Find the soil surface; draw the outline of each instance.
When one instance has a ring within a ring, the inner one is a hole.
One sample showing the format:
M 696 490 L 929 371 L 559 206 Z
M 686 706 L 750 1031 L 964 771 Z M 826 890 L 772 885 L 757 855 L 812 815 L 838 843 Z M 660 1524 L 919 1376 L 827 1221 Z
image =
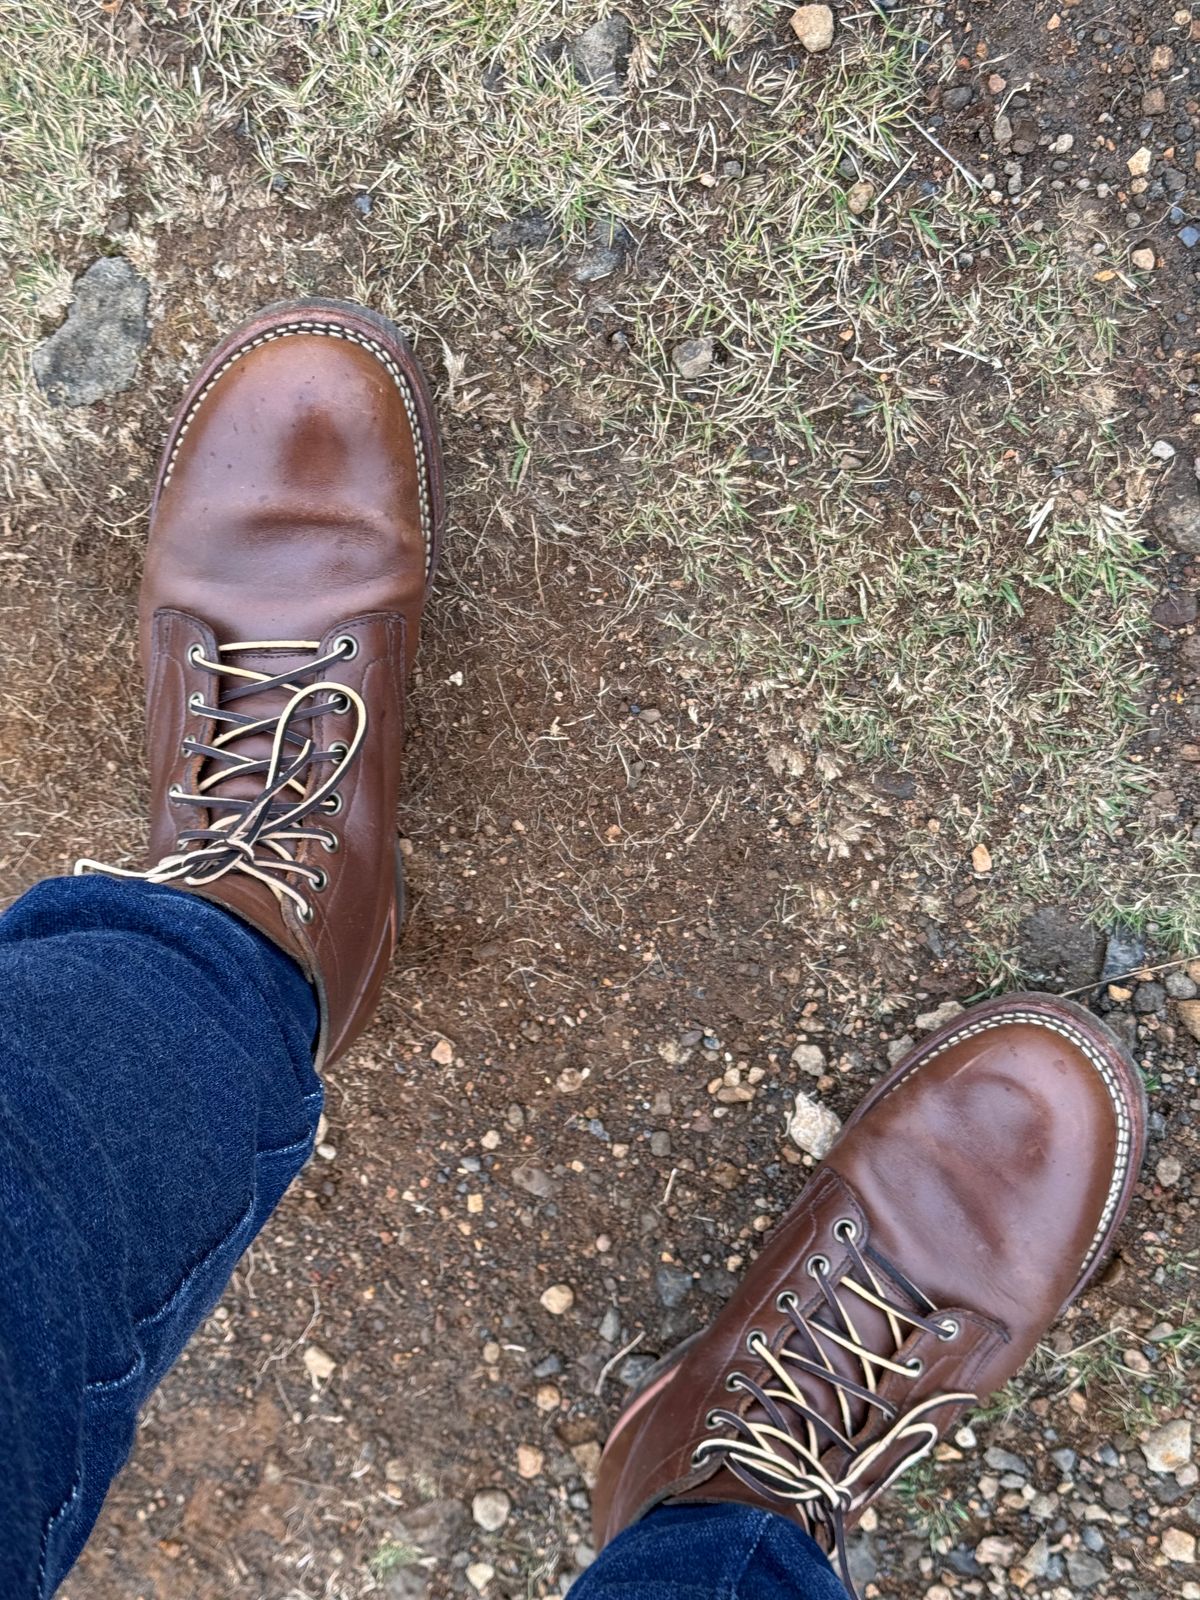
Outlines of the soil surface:
M 684 586 L 656 581 L 653 552 L 595 547 L 585 529 L 633 491 L 602 420 L 572 411 L 504 502 L 471 498 L 469 465 L 513 445 L 504 407 L 456 405 L 454 382 L 429 339 L 422 346 L 442 398 L 452 513 L 447 579 L 432 608 L 415 685 L 402 819 L 411 911 L 377 1023 L 329 1079 L 322 1146 L 146 1413 L 135 1452 L 64 1595 L 74 1600 L 336 1597 L 557 1594 L 591 1558 L 588 1502 L 600 1441 L 645 1366 L 712 1316 L 812 1165 L 785 1134 L 798 1088 L 843 1116 L 932 1011 L 981 991 L 967 931 L 981 887 L 967 864 L 951 898 L 891 871 L 898 839 L 938 816 L 938 785 L 883 764 L 842 773 L 850 809 L 835 828 L 789 765 L 786 717 L 749 714 L 730 681 L 668 649 Z M 1200 965 L 1149 970 L 1180 952 L 1113 938 L 1050 906 L 1030 918 L 1018 963 L 1083 993 L 1131 1046 L 1152 1087 L 1152 1149 L 1117 1258 L 1002 1409 L 944 1444 L 934 1471 L 869 1515 L 854 1556 L 866 1596 L 1200 1594 L 1200 1568 L 1183 1559 L 1200 1526 L 1195 1466 L 1154 1472 L 1143 1448 L 1153 1429 L 1190 1414 L 1194 1402 L 1198 1057 L 1178 1004 L 1200 993 Z M 1117 426 L 1144 442 L 1167 440 L 1156 505 L 1191 508 L 1200 428 L 1196 327 L 1200 210 L 1200 11 L 1065 3 L 974 5 L 930 21 L 959 56 L 953 79 L 929 72 L 927 127 L 969 172 L 1050 219 L 1071 199 L 1155 257 L 1129 284 L 1152 307 L 1113 364 L 1137 392 Z M 159 311 L 140 389 L 97 408 L 91 467 L 79 452 L 76 502 L 27 513 L 23 537 L 61 567 L 73 597 L 73 647 L 52 687 L 57 704 L 102 705 L 106 717 L 22 749 L 41 771 L 51 825 L 9 829 L 4 879 L 10 893 L 77 854 L 82 817 L 96 819 L 87 850 L 127 849 L 140 824 L 139 699 L 131 636 L 145 506 L 164 420 L 186 372 L 229 323 L 279 292 L 278 253 L 303 257 L 314 292 L 343 293 L 365 246 L 352 205 L 314 218 L 253 194 L 225 207 L 218 226 L 162 234 L 155 266 Z M 1181 550 L 1163 531 L 1154 655 L 1151 806 L 1199 824 L 1200 666 L 1195 626 L 1200 540 Z M 469 356 L 502 396 L 508 331 Z M 505 1495 L 503 1526 L 486 1532 L 471 1506 L 489 1488 Z M 585 359 L 611 359 L 603 313 L 593 308 Z M 27 606 L 18 619 L 23 640 L 62 626 Z M 928 147 L 915 170 L 945 178 L 947 163 Z M 1151 156 L 1139 190 L 1127 163 L 1144 146 Z M 553 1286 L 569 1287 L 561 1315 L 541 1302 Z M 653 240 L 623 270 L 651 271 Z M 1098 1342 L 1109 1365 L 1074 1356 Z

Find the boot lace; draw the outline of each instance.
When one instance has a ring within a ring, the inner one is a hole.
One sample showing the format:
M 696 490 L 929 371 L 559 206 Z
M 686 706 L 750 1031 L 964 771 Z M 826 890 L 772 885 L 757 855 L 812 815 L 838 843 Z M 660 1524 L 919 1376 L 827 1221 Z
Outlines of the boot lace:
M 180 829 L 175 851 L 146 870 L 125 869 L 82 858 L 75 866 L 75 874 L 93 873 L 201 888 L 235 872 L 263 882 L 280 903 L 294 902 L 304 923 L 314 916 L 310 895 L 326 888 L 327 873 L 295 859 L 296 847 L 311 840 L 333 854 L 339 847 L 338 836 L 319 820 L 341 810 L 340 784 L 358 753 L 367 729 L 367 709 L 361 696 L 349 686 L 321 677 L 328 667 L 357 655 L 358 641 L 342 634 L 324 654 L 314 641 L 262 641 L 220 645 L 214 661 L 197 644 L 188 651 L 189 664 L 212 672 L 225 684 L 212 706 L 197 692 L 189 698 L 189 711 L 218 726 L 209 743 L 186 736 L 179 752 L 186 759 L 202 758 L 193 791 L 175 785 L 167 792 L 170 804 L 204 806 L 211 812 L 209 826 Z M 238 654 L 270 652 L 312 653 L 313 660 L 275 675 L 235 663 Z M 312 721 L 330 713 L 354 715 L 353 736 L 320 750 L 312 736 Z M 289 694 L 285 705 L 265 716 L 238 708 L 240 701 L 275 690 Z M 261 780 L 257 793 L 247 798 L 213 793 L 219 784 L 248 777 Z M 257 734 L 271 737 L 270 755 L 258 759 L 236 745 Z
M 906 1328 L 918 1329 L 950 1342 L 962 1331 L 957 1319 L 939 1313 L 932 1302 L 871 1250 L 858 1248 L 856 1222 L 844 1217 L 834 1225 L 835 1237 L 849 1249 L 848 1265 L 835 1278 L 825 1255 L 810 1256 L 805 1268 L 820 1287 L 827 1323 L 801 1311 L 799 1298 L 791 1289 L 779 1293 L 775 1304 L 792 1325 L 774 1350 L 761 1330 L 748 1334 L 745 1349 L 768 1369 L 761 1383 L 736 1369 L 726 1377 L 727 1390 L 749 1394 L 753 1403 L 748 1416 L 720 1407 L 709 1412 L 705 1426 L 724 1435 L 701 1440 L 693 1454 L 693 1467 L 715 1461 L 756 1491 L 788 1502 L 809 1534 L 825 1533 L 849 1593 L 858 1600 L 847 1566 L 846 1520 L 932 1450 L 942 1430 L 932 1417 L 946 1406 L 975 1403 L 975 1394 L 939 1392 L 906 1409 L 879 1395 L 880 1379 L 888 1373 L 916 1381 L 925 1367 L 920 1358 L 898 1361 L 897 1354 L 907 1337 Z M 866 1346 L 852 1317 L 855 1301 L 885 1315 L 894 1347 L 890 1356 Z M 852 1400 L 877 1411 L 884 1425 L 878 1436 L 857 1446 L 853 1442 Z M 817 1411 L 798 1385 L 801 1376 L 819 1380 L 832 1390 L 837 1402 L 836 1421 Z M 870 1262 L 887 1271 L 922 1310 L 895 1304 Z M 861 1371 L 861 1380 L 835 1369 L 830 1352 L 833 1347 L 847 1353 Z M 845 1468 L 835 1477 L 821 1459 L 836 1447 L 845 1452 Z M 871 1476 L 897 1450 L 896 1459 L 879 1480 Z

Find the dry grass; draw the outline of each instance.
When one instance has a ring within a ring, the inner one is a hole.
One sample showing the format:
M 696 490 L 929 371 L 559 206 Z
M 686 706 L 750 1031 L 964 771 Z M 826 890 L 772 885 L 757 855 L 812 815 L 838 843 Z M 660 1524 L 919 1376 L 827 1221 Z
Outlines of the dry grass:
M 490 522 L 464 529 L 457 558 L 463 607 L 485 619 L 471 564 L 490 526 L 535 533 L 543 560 L 581 559 L 603 587 L 618 567 L 632 573 L 632 609 L 685 690 L 793 746 L 791 795 L 836 829 L 846 772 L 879 763 L 917 775 L 937 817 L 899 839 L 893 870 L 926 880 L 934 914 L 975 842 L 988 843 L 998 870 L 971 927 L 985 977 L 1006 970 L 1012 924 L 1029 899 L 1078 896 L 1103 916 L 1153 922 L 1167 941 L 1194 941 L 1200 918 L 1180 839 L 1138 826 L 1138 801 L 1150 780 L 1134 755 L 1152 566 L 1137 537 L 1143 486 L 1120 444 L 1122 280 L 1095 281 L 1109 249 L 1084 211 L 1045 228 L 1001 212 L 973 177 L 952 171 L 924 138 L 910 24 L 860 16 L 828 57 L 799 65 L 780 50 L 777 6 L 682 1 L 640 10 L 628 92 L 616 100 L 581 84 L 550 42 L 592 20 L 590 8 L 546 0 L 332 0 L 311 6 L 122 4 L 109 19 L 80 23 L 72 6 L 21 2 L 1 44 L 0 127 L 7 159 L 1 243 L 17 265 L 0 292 L 9 355 L 0 392 L 13 500 L 53 500 L 56 460 L 75 448 L 123 448 L 85 415 L 49 414 L 25 381 L 27 350 L 70 292 L 67 262 L 121 247 L 155 273 L 159 303 L 183 315 L 188 290 L 207 310 L 225 304 L 238 270 L 220 236 L 230 213 L 253 217 L 279 286 L 308 287 L 312 252 L 354 227 L 340 287 L 402 317 L 443 360 L 446 408 L 463 430 L 501 428 L 510 448 L 466 450 L 455 463 L 460 504 L 493 507 Z M 635 267 L 584 290 L 571 273 L 589 229 L 613 217 L 632 230 Z M 559 230 L 547 249 L 506 256 L 486 248 L 497 222 L 536 208 Z M 211 279 L 192 282 L 161 267 L 173 241 L 208 224 Z M 716 360 L 704 377 L 685 383 L 671 365 L 674 344 L 700 334 L 715 340 Z M 115 505 L 109 528 L 125 530 L 138 510 L 133 489 Z M 871 204 L 855 216 L 847 192 L 856 178 L 873 185 Z M 353 193 L 373 197 L 365 223 L 345 221 Z M 33 716 L 38 696 L 22 690 L 10 720 Z M 126 230 L 112 213 L 132 203 L 136 221 Z M 29 790 L 31 816 L 50 800 Z

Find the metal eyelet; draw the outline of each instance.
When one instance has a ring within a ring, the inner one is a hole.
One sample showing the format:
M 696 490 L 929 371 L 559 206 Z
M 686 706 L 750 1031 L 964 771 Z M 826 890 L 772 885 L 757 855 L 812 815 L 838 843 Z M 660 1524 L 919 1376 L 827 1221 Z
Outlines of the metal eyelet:
M 345 693 L 337 692 L 325 702 L 325 708 L 327 712 L 337 715 L 347 713 L 350 709 L 350 699 Z
M 741 1388 L 744 1382 L 744 1375 L 735 1370 L 726 1376 L 724 1383 L 724 1387 L 727 1392 L 738 1392 Z
M 915 1357 L 905 1364 L 905 1370 L 914 1377 L 918 1377 L 925 1371 L 925 1363 L 923 1359 L 919 1357 Z
M 798 1297 L 792 1290 L 784 1290 L 777 1295 L 775 1303 L 777 1310 L 784 1312 L 797 1307 L 799 1303 Z
M 306 925 L 311 924 L 315 916 L 315 910 L 311 905 L 307 904 L 299 909 L 298 916 L 300 922 Z
M 313 892 L 318 893 L 322 893 L 328 886 L 329 879 L 327 873 L 322 869 L 318 868 L 310 881 Z
M 334 793 L 321 802 L 321 809 L 331 816 L 339 814 L 343 806 L 343 796 L 339 793 Z
M 179 753 L 180 758 L 186 760 L 191 759 L 191 752 L 186 744 L 180 746 Z
M 806 1272 L 811 1276 L 816 1278 L 828 1275 L 830 1271 L 830 1261 L 824 1254 L 815 1254 L 809 1257 L 805 1265 Z
M 202 707 L 204 698 L 200 692 L 197 691 L 190 694 L 188 698 L 188 706 L 190 710 L 197 711 Z
M 834 1224 L 833 1231 L 834 1236 L 839 1242 L 848 1243 L 856 1241 L 859 1234 L 858 1226 L 853 1218 L 838 1218 Z
M 715 1410 L 709 1410 L 706 1416 L 704 1425 L 706 1429 L 712 1430 L 723 1425 L 721 1420 Z
M 329 748 L 329 753 L 339 759 L 343 759 L 349 754 L 349 747 L 345 742 L 340 740 L 332 742 Z
M 691 1460 L 691 1464 L 694 1469 L 703 1464 L 704 1454 L 699 1448 L 692 1451 Z
M 745 1347 L 751 1355 L 758 1355 L 758 1351 L 755 1348 L 755 1341 L 762 1345 L 766 1345 L 768 1342 L 764 1333 L 759 1329 L 752 1329 L 746 1337 L 745 1342 Z
M 349 635 L 340 635 L 334 640 L 333 649 L 341 653 L 346 660 L 352 660 L 359 654 L 359 644 L 357 639 Z
M 183 792 L 179 784 L 173 784 L 169 786 L 167 798 L 170 803 L 178 803 L 182 802 L 183 796 Z
M 189 664 L 193 666 L 202 666 L 203 646 L 197 643 L 195 643 L 188 647 L 186 654 L 186 658 Z
M 950 1342 L 957 1338 L 962 1330 L 961 1323 L 955 1317 L 947 1317 L 938 1324 L 938 1338 L 943 1342 Z
M 336 854 L 340 849 L 340 838 L 331 832 L 321 842 L 326 852 L 330 854 Z

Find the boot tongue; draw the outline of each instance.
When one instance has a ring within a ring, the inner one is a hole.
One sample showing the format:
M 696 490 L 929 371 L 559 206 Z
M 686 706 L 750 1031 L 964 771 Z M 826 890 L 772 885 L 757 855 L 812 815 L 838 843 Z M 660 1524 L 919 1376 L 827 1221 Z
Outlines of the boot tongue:
M 226 723 L 215 724 L 211 744 L 223 735 L 229 736 L 222 748 L 241 760 L 269 763 L 274 746 L 278 718 L 298 690 L 313 681 L 311 666 L 315 651 L 283 647 L 278 649 L 222 652 L 222 665 L 253 671 L 270 678 L 285 674 L 292 687 L 281 684 L 268 689 L 251 689 L 250 680 L 230 675 L 219 678 L 220 708 L 268 724 L 257 731 L 240 733 Z M 255 800 L 260 797 L 268 777 L 267 769 L 246 773 L 234 772 L 231 760 L 206 758 L 200 769 L 201 782 L 222 775 L 206 792 L 215 822 L 222 817 L 222 799 Z M 312 740 L 315 729 L 315 720 L 303 716 L 292 725 L 297 737 Z M 283 766 L 291 765 L 303 748 L 294 737 L 286 740 Z M 278 796 L 279 806 L 300 797 L 294 789 Z M 298 774 L 301 782 L 307 784 L 309 772 Z M 229 699 L 234 690 L 244 690 L 237 699 Z

